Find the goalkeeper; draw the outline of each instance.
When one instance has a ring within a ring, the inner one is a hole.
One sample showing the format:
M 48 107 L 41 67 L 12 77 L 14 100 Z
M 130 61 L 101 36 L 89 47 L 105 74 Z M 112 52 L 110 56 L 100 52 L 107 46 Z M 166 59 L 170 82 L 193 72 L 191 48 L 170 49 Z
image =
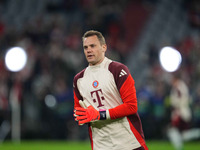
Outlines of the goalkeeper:
M 105 40 L 102 34 L 98 31 L 90 30 L 85 33 L 82 38 L 83 42 L 83 47 L 85 56 L 89 64 L 86 68 L 77 74 L 74 78 L 73 84 L 74 90 L 74 113 L 75 119 L 79 125 L 88 124 L 89 128 L 89 134 L 91 142 L 91 146 L 93 150 L 148 150 L 147 146 L 146 146 L 141 122 L 139 116 L 137 112 L 137 101 L 136 92 L 133 79 L 128 69 L 124 64 L 110 60 L 105 55 L 107 48 Z

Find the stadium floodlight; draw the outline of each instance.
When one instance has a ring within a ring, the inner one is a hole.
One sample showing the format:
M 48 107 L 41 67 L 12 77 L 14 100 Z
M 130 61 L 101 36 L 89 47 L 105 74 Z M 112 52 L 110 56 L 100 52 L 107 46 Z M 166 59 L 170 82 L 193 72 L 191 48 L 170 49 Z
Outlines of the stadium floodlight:
M 20 47 L 12 47 L 14 48 L 10 48 L 7 52 L 5 56 L 5 62 L 6 66 L 9 71 L 16 72 L 20 71 L 25 67 L 27 60 L 27 55 L 24 49 Z
M 170 72 L 175 72 L 178 68 L 179 70 L 180 64 L 181 66 L 182 59 L 181 55 L 179 51 L 172 47 L 163 47 L 160 52 L 159 55 L 159 60 L 162 67 L 165 71 Z

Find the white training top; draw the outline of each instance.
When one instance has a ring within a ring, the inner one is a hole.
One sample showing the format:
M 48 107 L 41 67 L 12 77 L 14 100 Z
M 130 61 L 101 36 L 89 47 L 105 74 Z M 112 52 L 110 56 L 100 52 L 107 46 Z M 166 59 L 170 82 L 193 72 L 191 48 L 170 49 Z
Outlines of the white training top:
M 78 103 L 79 100 L 87 101 L 91 105 L 97 110 L 106 109 L 106 110 L 111 109 L 116 107 L 122 104 L 127 103 L 127 105 L 133 104 L 127 100 L 121 98 L 134 96 L 128 94 L 129 92 L 124 85 L 125 81 L 129 83 L 128 77 L 131 76 L 129 71 L 127 67 L 121 63 L 115 62 L 107 58 L 105 58 L 101 64 L 93 66 L 89 66 L 76 75 L 74 79 L 74 89 L 75 107 L 81 107 Z M 111 119 L 107 120 L 101 120 L 89 123 L 89 133 L 91 141 L 91 145 L 93 150 L 131 150 L 143 146 L 145 150 L 147 149 L 144 139 L 141 122 L 139 116 L 137 112 L 131 115 L 123 117 L 117 117 L 117 113 L 115 114 L 110 110 L 110 115 Z M 117 111 L 126 112 L 131 112 L 128 110 L 120 109 L 116 109 Z M 134 95 L 136 98 L 136 93 L 134 90 Z M 134 80 L 130 80 L 130 82 L 134 82 Z M 127 92 L 121 92 L 125 90 Z

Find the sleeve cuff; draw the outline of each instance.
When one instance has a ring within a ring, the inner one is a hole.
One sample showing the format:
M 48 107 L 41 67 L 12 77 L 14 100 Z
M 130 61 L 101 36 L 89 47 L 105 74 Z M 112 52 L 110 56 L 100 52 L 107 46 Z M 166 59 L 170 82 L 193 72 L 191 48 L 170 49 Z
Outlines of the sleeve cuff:
M 111 119 L 110 116 L 109 110 L 106 110 L 106 118 L 107 120 Z

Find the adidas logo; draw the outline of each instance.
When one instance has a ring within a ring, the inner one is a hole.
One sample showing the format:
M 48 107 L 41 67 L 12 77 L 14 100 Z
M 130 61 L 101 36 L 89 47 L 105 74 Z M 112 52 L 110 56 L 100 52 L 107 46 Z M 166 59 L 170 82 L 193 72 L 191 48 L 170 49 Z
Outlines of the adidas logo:
M 127 73 L 122 69 L 119 75 L 119 77 L 121 77 L 125 75 L 127 75 Z

